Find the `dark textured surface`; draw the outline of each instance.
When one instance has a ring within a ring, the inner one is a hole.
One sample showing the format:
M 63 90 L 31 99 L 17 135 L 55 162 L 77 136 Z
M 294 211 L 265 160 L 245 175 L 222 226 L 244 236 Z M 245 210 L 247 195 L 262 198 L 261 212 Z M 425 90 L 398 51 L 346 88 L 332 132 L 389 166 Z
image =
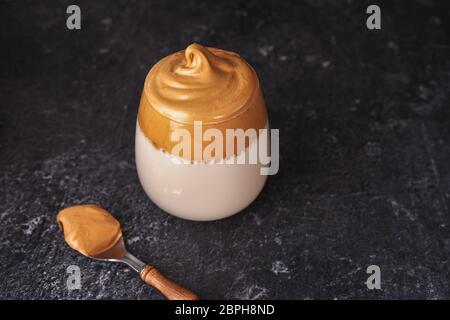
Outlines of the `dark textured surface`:
M 96 203 L 112 211 L 121 221 L 130 251 L 206 298 L 238 298 L 249 299 L 450 298 L 450 207 L 449 4 L 430 1 L 390 1 L 382 4 L 382 31 L 368 31 L 365 26 L 367 4 L 360 1 L 271 1 L 248 1 L 206 5 L 207 1 L 162 2 L 150 1 L 76 1 L 82 11 L 82 31 L 68 31 L 65 26 L 66 1 L 2 1 L 0 12 L 1 29 L 0 130 L 0 298 L 139 299 L 159 299 L 163 296 L 141 282 L 138 276 L 124 266 L 91 261 L 68 248 L 56 226 L 55 215 L 63 207 L 79 203 Z M 258 71 L 273 128 L 280 128 L 280 172 L 269 180 L 262 194 L 248 209 L 226 220 L 208 223 L 187 222 L 165 214 L 146 197 L 138 181 L 134 160 L 134 129 L 139 98 L 146 73 L 159 58 L 183 48 L 194 41 L 239 52 Z M 73 263 L 81 267 L 83 289 L 69 292 L 66 288 L 66 268 Z M 365 285 L 367 265 L 379 264 L 382 274 L 382 290 L 369 291 Z

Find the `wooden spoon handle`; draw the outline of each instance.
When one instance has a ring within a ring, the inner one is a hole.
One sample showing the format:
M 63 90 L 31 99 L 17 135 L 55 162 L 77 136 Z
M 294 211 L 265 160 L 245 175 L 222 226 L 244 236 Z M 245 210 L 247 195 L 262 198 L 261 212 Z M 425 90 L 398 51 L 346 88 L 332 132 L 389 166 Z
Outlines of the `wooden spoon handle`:
M 198 296 L 174 282 L 168 279 L 155 268 L 152 266 L 146 265 L 142 270 L 140 274 L 142 280 L 148 284 L 156 288 L 165 296 L 170 300 L 199 300 Z

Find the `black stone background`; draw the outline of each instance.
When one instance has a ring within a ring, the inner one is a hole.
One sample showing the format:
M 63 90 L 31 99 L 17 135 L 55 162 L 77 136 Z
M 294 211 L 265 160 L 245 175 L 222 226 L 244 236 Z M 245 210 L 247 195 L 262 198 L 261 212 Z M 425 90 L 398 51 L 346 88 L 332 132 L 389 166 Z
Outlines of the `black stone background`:
M 163 299 L 157 291 L 141 282 L 137 275 L 122 265 L 88 260 L 67 247 L 54 221 L 60 208 L 80 203 L 96 203 L 108 209 L 121 221 L 130 251 L 207 299 L 327 299 L 450 298 L 450 183 L 449 38 L 450 6 L 448 1 L 375 1 L 382 9 L 382 30 L 370 31 L 365 27 L 367 1 L 246 1 L 216 3 L 209 1 L 2 1 L 0 5 L 0 67 L 0 298 L 33 299 Z M 134 134 L 137 109 L 145 75 L 157 60 L 194 42 L 238 52 L 256 68 L 262 84 L 272 127 L 280 129 L 280 172 L 271 177 L 259 198 L 241 213 L 221 221 L 202 223 L 186 221 L 168 215 L 148 200 L 139 183 L 134 162 Z M 77 3 L 82 9 L 82 30 L 70 32 L 65 25 L 67 5 Z M 82 290 L 66 290 L 67 266 L 77 264 L 82 271 Z M 373 263 L 381 267 L 382 290 L 368 290 L 366 268 Z

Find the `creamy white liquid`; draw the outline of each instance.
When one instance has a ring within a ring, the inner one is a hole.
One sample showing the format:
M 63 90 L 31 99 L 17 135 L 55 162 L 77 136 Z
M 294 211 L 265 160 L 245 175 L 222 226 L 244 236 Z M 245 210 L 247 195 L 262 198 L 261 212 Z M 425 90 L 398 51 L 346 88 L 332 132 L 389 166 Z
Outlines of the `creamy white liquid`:
M 146 137 L 137 122 L 135 148 L 136 165 L 140 181 L 145 191 L 152 201 L 165 211 L 178 217 L 186 219 L 203 221 L 221 219 L 237 213 L 249 205 L 258 196 L 268 178 L 260 173 L 261 164 L 209 164 L 201 163 L 191 164 L 181 163 L 179 158 L 157 149 Z M 246 150 L 246 152 L 256 152 L 258 147 L 256 139 Z M 259 135 L 258 139 L 262 139 L 263 135 Z M 238 157 L 246 155 L 242 152 Z

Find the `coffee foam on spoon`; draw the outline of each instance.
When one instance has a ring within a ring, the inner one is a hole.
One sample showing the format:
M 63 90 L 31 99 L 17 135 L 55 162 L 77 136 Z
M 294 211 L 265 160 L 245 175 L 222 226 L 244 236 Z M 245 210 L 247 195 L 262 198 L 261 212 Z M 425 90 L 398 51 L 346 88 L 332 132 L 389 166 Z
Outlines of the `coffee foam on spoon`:
M 89 257 L 97 257 L 102 253 L 112 248 L 119 240 L 122 236 L 121 227 L 119 221 L 114 218 L 109 212 L 95 205 L 77 205 L 61 210 L 57 216 L 57 222 L 61 229 L 63 229 L 65 241 L 71 248 Z M 125 254 L 125 248 L 123 248 L 123 254 Z

